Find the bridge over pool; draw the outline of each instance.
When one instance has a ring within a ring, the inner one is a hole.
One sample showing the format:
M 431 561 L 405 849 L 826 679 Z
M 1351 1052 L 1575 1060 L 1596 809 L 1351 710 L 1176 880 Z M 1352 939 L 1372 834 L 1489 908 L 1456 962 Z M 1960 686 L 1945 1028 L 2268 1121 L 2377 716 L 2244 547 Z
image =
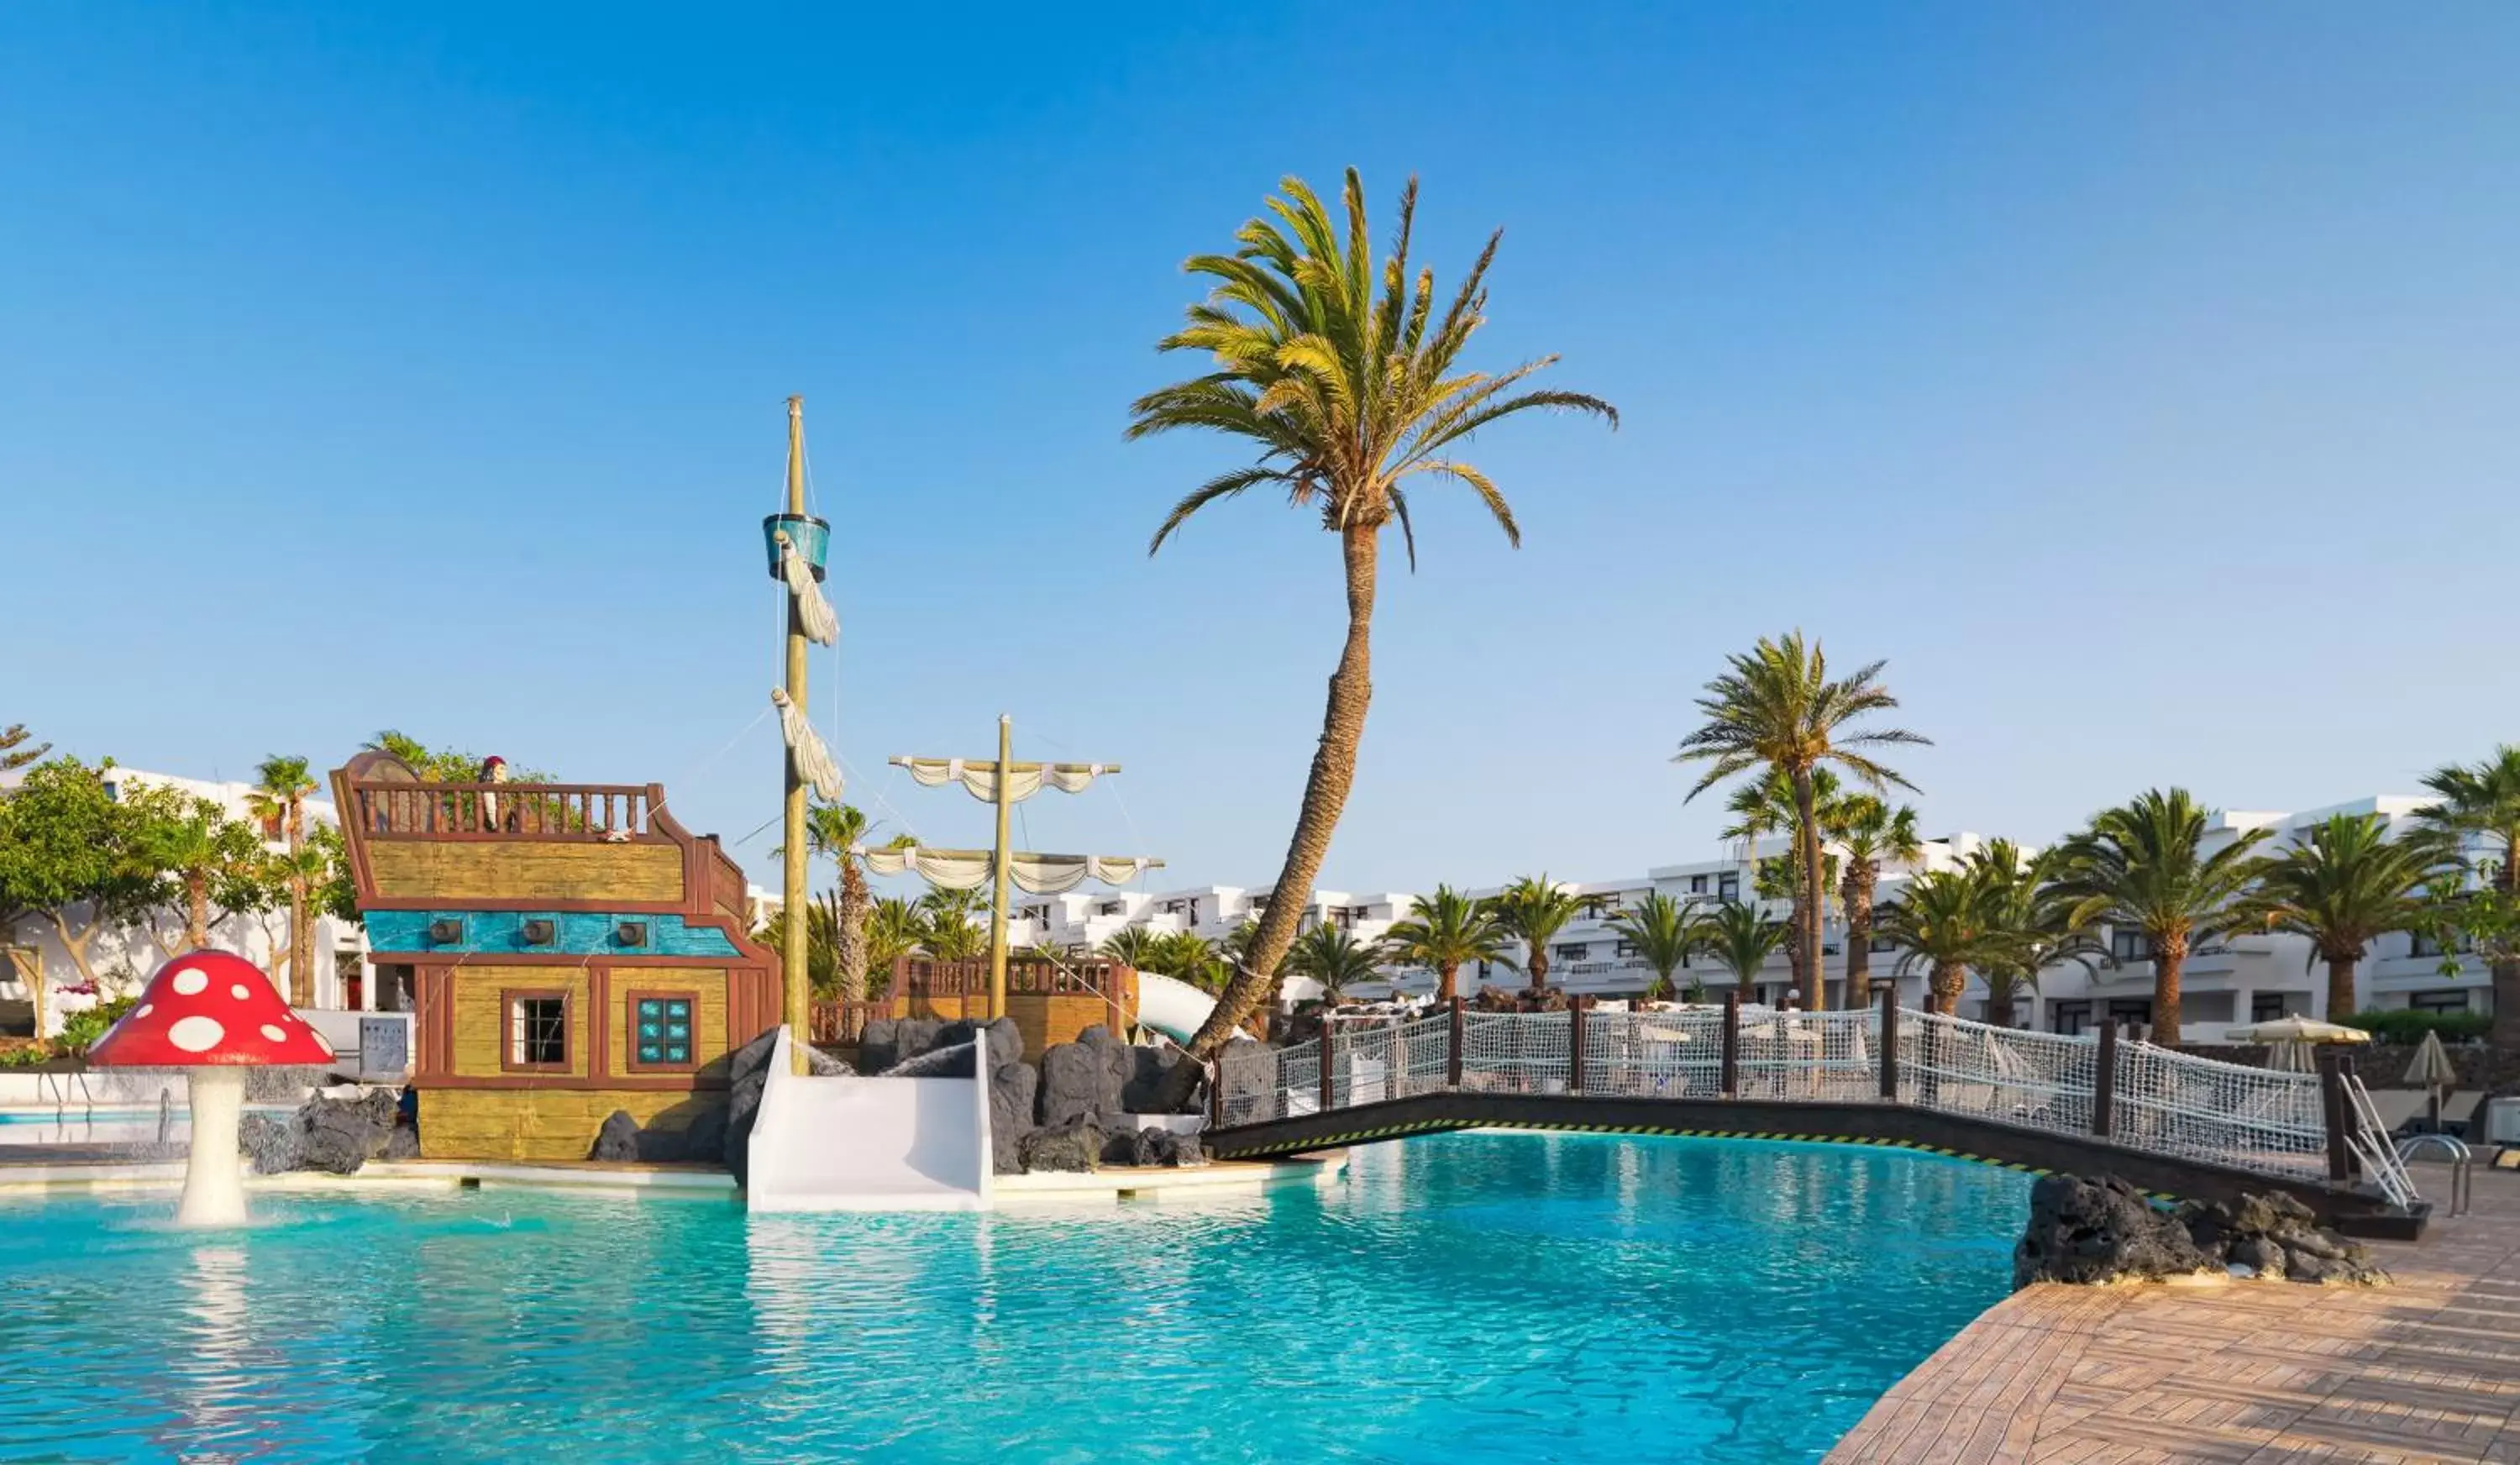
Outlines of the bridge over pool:
M 1599 1132 L 1728 1135 L 1906 1146 L 2031 1171 L 2116 1175 L 2162 1196 L 2210 1200 L 2278 1190 L 2301 1199 L 2337 1225 L 2362 1234 L 2415 1235 L 2429 1214 L 2389 1146 L 2348 1059 L 2327 1053 L 2311 1073 L 2229 1065 L 2102 1032 L 2079 1038 L 2018 1031 L 1893 1006 L 1822 1013 L 1781 1012 L 1731 1003 L 1655 1011 L 1482 1012 L 1458 1002 L 1416 1020 L 1336 1021 L 1321 1039 L 1280 1049 L 1230 1048 L 1211 1100 L 1207 1146 L 1218 1158 L 1258 1159 L 1482 1126 Z

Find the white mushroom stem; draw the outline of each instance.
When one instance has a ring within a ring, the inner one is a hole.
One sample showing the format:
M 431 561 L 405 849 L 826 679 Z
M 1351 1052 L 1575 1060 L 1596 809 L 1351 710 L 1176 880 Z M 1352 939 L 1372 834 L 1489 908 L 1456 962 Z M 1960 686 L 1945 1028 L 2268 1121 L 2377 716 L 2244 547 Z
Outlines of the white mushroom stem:
M 245 1224 L 247 1213 L 239 1161 L 239 1139 L 244 1090 L 244 1069 L 231 1065 L 204 1065 L 187 1070 L 191 1123 L 190 1152 L 176 1223 L 188 1227 L 215 1227 Z

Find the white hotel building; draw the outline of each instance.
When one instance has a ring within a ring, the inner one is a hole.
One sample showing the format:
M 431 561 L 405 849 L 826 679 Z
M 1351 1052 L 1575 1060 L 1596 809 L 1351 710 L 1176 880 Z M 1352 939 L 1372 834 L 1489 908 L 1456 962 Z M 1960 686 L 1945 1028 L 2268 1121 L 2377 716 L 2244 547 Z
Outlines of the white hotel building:
M 2182 975 L 2182 1025 L 2187 1042 L 2214 1043 L 2228 1027 L 2294 1013 L 2324 1016 L 2327 972 L 2305 938 L 2280 934 L 2241 936 L 2192 952 Z M 1566 884 L 1588 907 L 1551 942 L 1551 983 L 1609 999 L 1640 996 L 1655 975 L 1610 923 L 1617 911 L 1655 890 L 1682 902 L 1736 899 L 1744 878 L 1743 850 L 1722 858 L 1655 867 L 1635 878 Z M 1265 909 L 1269 892 L 1227 885 L 1159 892 L 1076 893 L 1023 904 L 1014 939 L 1094 947 L 1126 924 L 1219 938 Z M 2065 1033 L 2084 1032 L 2102 1020 L 2149 1021 L 2154 971 L 2138 932 L 2103 932 L 2113 959 L 2089 967 L 2071 962 L 2043 972 L 2036 991 L 2016 997 L 2013 1018 L 2021 1026 Z M 2490 981 L 2482 962 L 2463 958 L 2455 975 L 2444 974 L 2440 954 L 2419 938 L 2398 933 L 2376 942 L 2357 973 L 2362 1007 L 2483 1011 L 2490 1005 Z M 2398 833 L 2413 827 L 2418 797 L 2380 796 L 2289 813 L 2226 811 L 2212 816 L 2208 841 L 2226 841 L 2250 828 L 2272 831 L 2261 851 L 2279 851 L 2331 814 L 2381 814 Z M 1303 924 L 1336 923 L 1369 940 L 1411 913 L 1413 894 L 1317 891 Z M 1876 901 L 1889 901 L 1918 871 L 1956 866 L 1988 838 L 1962 831 L 1929 839 L 1916 863 L 1883 870 Z M 1824 925 L 1823 966 L 1832 1007 L 1843 999 L 1845 923 L 1833 901 Z M 1732 974 L 1702 953 L 1673 976 L 1684 990 L 1695 982 L 1717 998 L 1733 986 Z M 1745 997 L 1779 1002 L 1792 988 L 1788 958 L 1779 951 Z M 1501 966 L 1462 972 L 1463 987 L 1521 985 L 1523 974 Z M 1917 969 L 1897 976 L 1903 1005 L 1922 1006 L 1926 974 Z M 1891 980 L 1900 955 L 1876 941 L 1869 965 L 1874 984 Z M 1433 991 L 1432 972 L 1394 971 L 1394 990 L 1415 995 Z M 1962 1016 L 1984 1017 L 1987 993 L 1973 978 L 1960 1002 Z M 1786 839 L 1761 842 L 1761 859 L 1786 854 Z M 1782 919 L 1785 903 L 1768 902 L 1762 909 Z

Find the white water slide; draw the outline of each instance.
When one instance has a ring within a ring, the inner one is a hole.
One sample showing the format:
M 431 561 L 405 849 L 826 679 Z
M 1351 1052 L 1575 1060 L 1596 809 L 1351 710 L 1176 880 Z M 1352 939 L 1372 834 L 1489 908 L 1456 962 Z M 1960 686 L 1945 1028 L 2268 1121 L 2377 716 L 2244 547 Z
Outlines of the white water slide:
M 782 1028 L 770 1057 L 763 1093 L 748 1144 L 747 1206 L 763 1213 L 986 1210 L 991 1204 L 992 1154 L 986 1084 L 971 1078 L 798 1077 L 791 1072 L 790 1034 Z
M 1181 1043 L 1187 1044 L 1215 1006 L 1212 997 L 1192 986 L 1175 978 L 1142 970 L 1139 974 L 1139 1023 L 1159 1032 Z

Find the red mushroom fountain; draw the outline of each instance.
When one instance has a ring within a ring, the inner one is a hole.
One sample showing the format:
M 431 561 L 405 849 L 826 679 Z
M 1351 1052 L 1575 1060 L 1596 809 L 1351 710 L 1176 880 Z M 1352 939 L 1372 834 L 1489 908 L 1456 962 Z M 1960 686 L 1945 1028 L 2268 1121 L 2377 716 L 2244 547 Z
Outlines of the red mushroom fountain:
M 251 963 L 230 953 L 202 950 L 168 960 L 152 978 L 133 1008 L 91 1047 L 87 1059 L 93 1065 L 183 1068 L 187 1072 L 191 1120 L 190 1154 L 176 1223 L 190 1227 L 243 1224 L 247 1215 L 238 1158 L 244 1067 L 330 1065 L 333 1049 L 279 996 L 267 977 Z

